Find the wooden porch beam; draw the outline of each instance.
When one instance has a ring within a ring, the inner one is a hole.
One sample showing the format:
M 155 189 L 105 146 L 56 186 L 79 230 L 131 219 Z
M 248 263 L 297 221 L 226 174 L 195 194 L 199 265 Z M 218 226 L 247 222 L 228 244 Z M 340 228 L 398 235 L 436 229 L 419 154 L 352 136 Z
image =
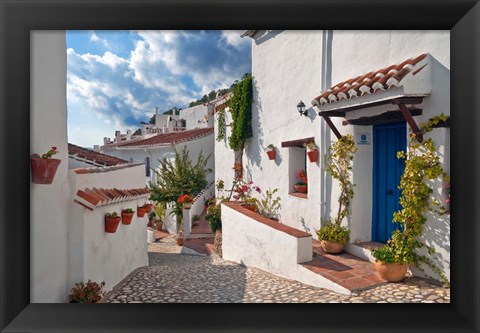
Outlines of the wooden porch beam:
M 322 115 L 322 116 L 328 125 L 335 135 L 336 135 L 337 139 L 340 139 L 342 136 L 329 117 L 325 115 Z
M 397 110 L 392 110 L 373 116 L 362 117 L 348 120 L 344 120 L 342 123 L 343 126 L 350 125 L 366 126 L 382 124 L 390 123 L 395 122 L 399 122 L 404 120 L 403 116 L 399 109 L 395 109 Z M 422 109 L 416 108 L 409 108 L 408 110 L 413 116 L 417 116 L 422 115 Z
M 403 97 L 401 98 L 392 99 L 391 101 L 391 104 L 395 105 L 408 104 L 421 104 L 423 101 L 423 97 Z
M 420 142 L 424 141 L 423 140 L 423 134 L 413 118 L 412 115 L 404 104 L 398 104 L 398 106 L 402 114 L 406 121 L 409 125 L 412 130 L 412 131 L 417 137 Z

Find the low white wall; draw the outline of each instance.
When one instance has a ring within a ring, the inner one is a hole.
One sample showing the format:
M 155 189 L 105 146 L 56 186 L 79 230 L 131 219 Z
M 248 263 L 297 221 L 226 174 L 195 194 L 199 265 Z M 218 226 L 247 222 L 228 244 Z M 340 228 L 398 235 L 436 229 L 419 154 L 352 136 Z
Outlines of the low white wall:
M 222 205 L 222 250 L 224 259 L 229 260 L 249 266 L 256 267 L 274 274 L 291 278 L 296 279 L 295 273 L 297 269 L 296 267 L 298 263 L 307 262 L 312 260 L 312 237 L 298 238 L 254 220 L 243 214 L 225 205 Z
M 171 214 L 171 208 L 170 204 L 167 204 L 164 221 L 162 222 L 164 222 L 163 226 L 166 231 L 172 234 L 174 234 L 176 235 L 178 231 L 177 229 L 176 216 Z
M 90 279 L 97 282 L 106 281 L 105 291 L 110 290 L 136 268 L 148 265 L 146 233 L 146 227 L 148 220 L 147 213 L 141 218 L 135 214 L 130 225 L 120 223 L 115 233 L 105 233 L 105 214 L 115 212 L 120 215 L 122 209 L 131 208 L 137 213 L 137 207 L 142 205 L 147 201 L 146 197 L 95 208 L 93 212 L 72 201 L 70 203 L 70 214 L 67 220 L 68 230 L 68 284 L 70 288 L 76 283 Z M 72 199 L 78 190 L 84 190 L 85 188 L 126 189 L 141 188 L 145 186 L 144 165 L 139 165 L 121 169 L 92 173 L 78 174 L 71 170 L 69 174 L 70 185 L 72 189 Z

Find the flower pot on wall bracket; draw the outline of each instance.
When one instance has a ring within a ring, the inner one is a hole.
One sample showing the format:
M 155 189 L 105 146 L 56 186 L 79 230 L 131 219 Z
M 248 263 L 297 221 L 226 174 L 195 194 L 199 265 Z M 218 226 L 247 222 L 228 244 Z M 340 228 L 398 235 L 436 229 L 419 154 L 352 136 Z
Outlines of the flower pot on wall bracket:
M 144 207 L 145 207 L 146 213 L 150 213 L 151 212 L 153 208 L 153 204 L 145 204 Z
M 315 150 L 309 151 L 307 151 L 307 154 L 310 162 L 317 162 L 318 160 L 318 156 L 319 152 L 316 148 Z
M 137 207 L 137 216 L 140 217 L 144 217 L 144 216 L 146 212 L 146 208 L 142 206 L 143 207 Z
M 276 151 L 274 150 L 271 150 L 267 151 L 267 154 L 270 160 L 274 160 L 276 156 Z
M 129 213 L 125 212 L 122 211 L 122 215 L 121 213 L 122 219 L 122 224 L 128 225 L 131 224 L 134 214 L 134 212 Z
M 42 158 L 37 154 L 32 154 L 31 159 L 32 182 L 38 184 L 50 184 L 52 183 L 58 167 L 61 162 L 61 159 L 55 159 L 51 158 L 47 159 Z
M 109 217 L 105 216 L 105 232 L 110 233 L 115 233 L 117 229 L 121 219 L 121 217 Z
M 295 190 L 300 193 L 306 193 L 308 192 L 308 188 L 307 185 L 294 185 Z

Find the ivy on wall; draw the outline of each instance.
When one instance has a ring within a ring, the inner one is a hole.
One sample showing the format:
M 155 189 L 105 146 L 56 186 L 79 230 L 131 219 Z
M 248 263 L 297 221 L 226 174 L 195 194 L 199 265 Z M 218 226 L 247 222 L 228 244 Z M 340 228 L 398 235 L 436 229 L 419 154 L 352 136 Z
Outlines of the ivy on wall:
M 220 141 L 224 140 L 226 133 L 226 117 L 225 110 L 223 107 L 218 113 L 218 131 L 216 140 L 219 141 Z
M 252 125 L 252 119 L 253 87 L 251 74 L 247 73 L 242 78 L 233 88 L 233 95 L 228 103 L 232 116 L 232 132 L 229 141 L 230 148 L 236 151 L 243 151 L 246 141 L 253 136 Z

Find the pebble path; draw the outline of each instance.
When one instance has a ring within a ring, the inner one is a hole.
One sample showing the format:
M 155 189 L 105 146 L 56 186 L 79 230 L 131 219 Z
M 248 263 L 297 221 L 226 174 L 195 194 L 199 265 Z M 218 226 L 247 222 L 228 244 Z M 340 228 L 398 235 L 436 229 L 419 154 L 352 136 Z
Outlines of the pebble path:
M 400 283 L 389 283 L 348 296 L 339 294 L 325 289 L 313 287 L 302 283 L 278 277 L 255 268 L 246 267 L 223 259 L 214 254 L 210 256 L 180 254 L 181 247 L 177 246 L 173 237 L 165 237 L 158 242 L 149 245 L 149 266 L 136 269 L 112 290 L 107 295 L 105 302 L 110 303 L 450 303 L 450 290 L 418 278 L 408 278 Z

